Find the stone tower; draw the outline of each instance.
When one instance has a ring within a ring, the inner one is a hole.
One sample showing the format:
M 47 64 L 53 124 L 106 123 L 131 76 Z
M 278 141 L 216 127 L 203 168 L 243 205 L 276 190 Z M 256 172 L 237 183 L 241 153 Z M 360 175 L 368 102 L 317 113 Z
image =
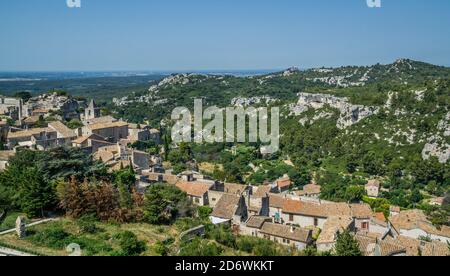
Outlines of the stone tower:
M 84 119 L 87 120 L 89 120 L 97 118 L 101 116 L 100 108 L 99 108 L 94 100 L 91 100 L 90 104 L 88 106 L 85 110 L 85 115 Z

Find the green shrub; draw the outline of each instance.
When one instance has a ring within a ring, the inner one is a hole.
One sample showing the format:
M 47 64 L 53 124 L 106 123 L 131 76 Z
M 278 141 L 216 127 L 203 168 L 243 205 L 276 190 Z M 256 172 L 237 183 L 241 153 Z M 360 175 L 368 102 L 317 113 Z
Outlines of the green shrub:
M 121 250 L 121 254 L 118 255 L 127 256 L 135 256 L 139 255 L 147 249 L 146 245 L 144 241 L 140 241 L 134 233 L 129 231 L 125 231 L 115 236 L 115 237 L 119 242 L 119 243 Z
M 89 234 L 93 234 L 97 233 L 99 229 L 98 228 L 96 225 L 96 217 L 93 215 L 88 215 L 84 216 L 78 220 L 77 219 L 77 224 L 80 233 Z

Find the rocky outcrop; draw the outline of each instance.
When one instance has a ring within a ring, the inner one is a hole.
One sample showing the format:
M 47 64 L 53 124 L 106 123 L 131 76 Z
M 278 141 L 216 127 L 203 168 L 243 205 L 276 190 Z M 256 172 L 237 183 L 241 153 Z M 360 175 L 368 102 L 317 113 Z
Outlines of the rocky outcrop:
M 305 112 L 311 108 L 316 110 L 321 109 L 327 106 L 338 110 L 340 114 L 337 123 L 337 128 L 344 129 L 357 123 L 363 119 L 378 113 L 380 108 L 376 107 L 368 107 L 361 105 L 354 105 L 350 103 L 347 98 L 342 98 L 331 95 L 324 94 L 320 94 L 298 93 L 299 99 L 297 104 L 291 106 L 291 114 L 295 115 L 299 115 Z
M 423 149 L 422 154 L 423 160 L 427 160 L 432 157 L 437 157 L 440 163 L 446 163 L 450 158 L 450 145 L 446 141 L 446 137 L 450 137 L 450 112 L 448 112 L 444 118 L 439 122 L 437 128 L 440 133 L 429 138 Z
M 446 163 L 450 158 L 450 145 L 442 141 L 442 138 L 437 136 L 433 136 L 429 138 L 428 142 L 424 147 L 422 154 L 423 159 L 426 160 L 430 159 L 432 157 L 436 157 L 438 158 L 440 163 Z
M 260 104 L 266 104 L 266 105 L 275 101 L 276 100 L 272 98 L 267 96 L 262 96 L 260 97 L 253 97 L 249 98 L 239 97 L 233 98 L 231 101 L 231 105 L 233 106 L 237 106 L 242 107 Z

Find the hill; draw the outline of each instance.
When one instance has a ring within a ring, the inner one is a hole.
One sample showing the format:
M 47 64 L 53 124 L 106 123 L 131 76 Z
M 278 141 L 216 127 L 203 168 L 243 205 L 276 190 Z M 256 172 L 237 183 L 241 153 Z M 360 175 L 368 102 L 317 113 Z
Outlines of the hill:
M 249 77 L 217 76 L 194 74 L 179 74 L 168 77 L 153 85 L 145 92 L 133 93 L 122 98 L 116 98 L 111 108 L 119 117 L 138 122 L 147 121 L 154 125 L 159 125 L 161 121 L 168 118 L 173 108 L 180 106 L 192 108 L 194 98 L 202 98 L 207 106 L 216 105 L 221 107 L 233 105 L 281 105 L 284 116 L 281 121 L 281 151 L 275 156 L 263 158 L 251 157 L 253 164 L 265 166 L 266 170 L 280 165 L 283 160 L 290 160 L 298 171 L 307 170 L 316 180 L 333 179 L 325 189 L 325 198 L 345 201 L 344 192 L 349 183 L 360 184 L 371 178 L 381 178 L 386 192 L 384 196 L 396 204 L 406 207 L 413 203 L 409 198 L 420 189 L 422 197 L 443 195 L 450 187 L 450 126 L 450 68 L 443 67 L 406 59 L 400 59 L 391 64 L 361 67 L 351 66 L 336 68 L 317 68 L 303 71 L 293 68 L 278 73 Z M 221 177 L 243 182 L 253 182 L 257 179 L 264 179 L 259 172 L 254 172 L 244 160 L 234 161 L 229 158 L 223 158 L 224 152 L 209 154 L 207 147 L 191 146 L 197 158 L 223 166 L 230 172 Z M 326 174 L 337 174 L 345 178 L 344 184 L 335 178 L 328 178 Z

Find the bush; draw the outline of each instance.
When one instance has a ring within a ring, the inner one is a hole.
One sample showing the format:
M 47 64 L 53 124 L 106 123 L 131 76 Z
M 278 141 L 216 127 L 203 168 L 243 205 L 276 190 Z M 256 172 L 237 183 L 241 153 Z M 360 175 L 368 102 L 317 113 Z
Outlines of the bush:
M 60 224 L 55 224 L 50 226 L 46 229 L 28 238 L 33 242 L 39 245 L 45 246 L 54 249 L 63 249 L 72 242 L 69 241 L 70 236 L 63 228 Z
M 199 238 L 195 238 L 195 239 L 189 242 L 183 243 L 180 249 L 179 257 L 180 256 L 189 256 L 193 257 L 198 256 L 206 256 L 211 257 L 216 256 L 220 256 L 223 252 L 224 251 L 222 247 L 218 245 L 214 242 L 206 240 L 203 240 Z
M 78 244 L 82 250 L 82 254 L 86 256 L 101 255 L 105 255 L 113 250 L 106 240 L 100 240 L 92 239 L 82 236 L 75 236 L 65 231 L 63 227 L 59 222 L 55 224 L 51 225 L 46 229 L 38 232 L 32 235 L 27 238 L 32 242 L 38 245 L 47 247 L 52 249 L 61 250 L 65 249 L 69 245 L 73 243 Z
M 89 234 L 93 234 L 97 233 L 99 229 L 97 228 L 96 223 L 96 219 L 95 215 L 85 215 L 77 221 L 77 225 L 80 233 Z
M 236 239 L 231 230 L 229 226 L 219 225 L 221 226 L 212 226 L 207 228 L 206 233 L 206 237 L 209 239 L 216 241 L 221 244 L 228 247 L 235 248 L 236 248 Z
M 118 255 L 125 256 L 137 256 L 139 255 L 147 249 L 146 245 L 144 241 L 140 241 L 134 233 L 129 231 L 125 231 L 125 232 L 119 234 L 114 238 L 118 239 L 121 250 L 120 254 Z
M 209 223 L 209 217 L 213 210 L 212 208 L 205 206 L 199 206 L 197 209 L 199 219 L 201 219 L 203 221 L 208 221 Z
M 278 256 L 283 254 L 277 248 L 277 244 L 271 241 L 254 237 L 244 236 L 238 238 L 236 243 L 239 250 L 252 254 L 256 256 Z

